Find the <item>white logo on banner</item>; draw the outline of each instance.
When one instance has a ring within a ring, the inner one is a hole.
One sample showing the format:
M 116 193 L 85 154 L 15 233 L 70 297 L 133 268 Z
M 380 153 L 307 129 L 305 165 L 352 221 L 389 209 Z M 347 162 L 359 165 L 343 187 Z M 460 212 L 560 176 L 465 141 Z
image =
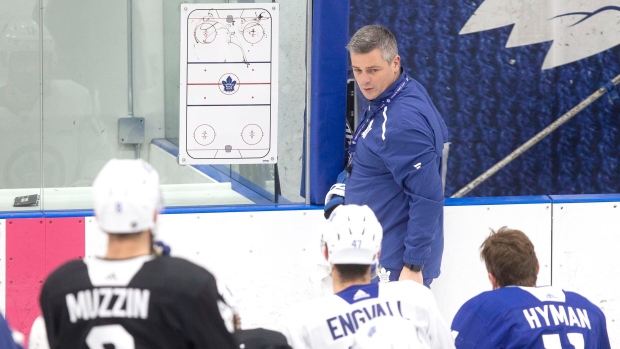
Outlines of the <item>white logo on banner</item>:
M 543 70 L 552 68 L 573 62 L 602 52 L 620 44 L 620 0 L 485 0 L 470 18 L 461 30 L 461 35 L 494 29 L 514 24 L 506 45 L 507 48 L 553 41 L 542 65 Z

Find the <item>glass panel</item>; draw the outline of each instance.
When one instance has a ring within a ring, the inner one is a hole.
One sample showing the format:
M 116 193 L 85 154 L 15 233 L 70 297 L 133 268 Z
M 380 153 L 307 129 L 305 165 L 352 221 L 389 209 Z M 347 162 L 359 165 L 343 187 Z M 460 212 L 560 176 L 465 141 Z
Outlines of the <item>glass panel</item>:
M 67 0 L 47 2 L 42 14 L 45 32 L 43 39 L 44 54 L 51 58 L 43 62 L 44 100 L 43 109 L 43 163 L 44 209 L 73 209 L 90 207 L 89 188 L 96 174 L 106 161 L 113 157 L 132 157 L 132 151 L 118 145 L 117 138 L 117 119 L 127 115 L 127 7 L 125 2 Z
M 29 210 L 39 210 L 36 197 L 41 194 L 41 78 L 40 59 L 49 60 L 49 55 L 42 55 L 39 26 L 31 17 L 32 9 L 18 0 L 5 0 L 0 3 L 0 168 L 0 211 Z M 30 201 L 15 198 L 34 194 L 34 200 Z M 13 207 L 16 201 L 27 206 Z
M 0 163 L 0 210 L 13 210 L 14 196 L 40 194 L 43 204 L 20 209 L 91 209 L 90 187 L 97 172 L 108 159 L 141 157 L 152 163 L 160 172 L 167 206 L 226 204 L 247 204 L 283 201 L 300 202 L 301 161 L 306 90 L 306 1 L 280 0 L 279 135 L 279 171 L 272 165 L 179 166 L 174 155 L 179 133 L 179 73 L 180 1 L 123 1 L 67 0 L 63 1 L 5 0 L 0 5 L 0 115 L 2 119 Z M 128 142 L 126 130 L 119 127 L 119 119 L 138 117 L 145 131 L 137 136 L 145 141 Z M 286 200 L 278 200 L 279 187 Z M 247 4 L 255 1 L 238 0 Z M 209 1 L 215 3 L 236 1 Z
M 277 166 L 262 164 L 225 166 L 213 166 L 219 170 L 226 172 L 234 179 L 238 180 L 253 191 L 271 202 L 303 202 L 303 198 L 299 195 L 301 182 L 301 161 L 303 146 L 304 115 L 306 95 L 306 25 L 307 3 L 293 0 L 278 1 L 280 7 L 279 88 L 279 129 L 278 140 L 279 157 Z M 166 115 L 166 137 L 178 146 L 179 124 L 179 52 L 179 6 L 181 1 L 164 3 L 164 49 L 166 78 L 165 85 Z M 198 3 L 269 3 L 273 1 L 239 0 L 241 1 L 194 1 Z M 281 194 L 285 200 L 278 200 L 277 194 Z M 277 179 L 275 173 L 279 174 Z

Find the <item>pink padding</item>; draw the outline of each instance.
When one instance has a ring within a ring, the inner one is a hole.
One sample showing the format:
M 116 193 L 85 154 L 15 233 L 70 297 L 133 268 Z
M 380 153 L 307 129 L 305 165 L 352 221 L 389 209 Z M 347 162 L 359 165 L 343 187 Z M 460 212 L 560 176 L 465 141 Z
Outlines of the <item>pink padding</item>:
M 12 328 L 25 334 L 30 332 L 30 328 L 34 320 L 40 313 L 38 299 L 41 286 L 45 276 L 45 230 L 44 219 L 40 218 L 32 219 L 6 219 L 6 316 Z
M 80 258 L 84 258 L 85 250 L 85 226 L 83 217 L 77 218 L 64 218 L 46 219 L 46 276 L 63 263 L 71 259 Z
M 22 333 L 27 337 L 33 322 L 40 313 L 38 298 L 42 284 L 48 274 L 64 262 L 74 258 L 83 258 L 85 250 L 85 240 L 84 217 L 76 218 L 52 218 L 12 219 L 6 221 L 6 273 L 6 316 L 12 328 Z

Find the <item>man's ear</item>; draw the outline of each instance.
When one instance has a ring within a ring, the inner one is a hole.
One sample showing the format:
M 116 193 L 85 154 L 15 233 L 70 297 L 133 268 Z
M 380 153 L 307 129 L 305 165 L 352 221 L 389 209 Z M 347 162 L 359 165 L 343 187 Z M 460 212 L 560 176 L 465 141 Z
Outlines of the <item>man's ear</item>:
M 499 286 L 496 278 L 492 273 L 488 272 L 488 277 L 490 282 L 492 286 L 493 291 L 494 290 L 499 288 Z
M 539 263 L 537 263 L 536 271 L 536 275 L 538 276 L 540 267 Z
M 401 63 L 401 59 L 399 55 L 398 56 L 397 54 L 392 63 L 394 66 L 395 70 L 400 70 Z
M 326 261 L 328 261 L 329 258 L 328 257 L 329 255 L 328 248 L 327 246 L 323 246 L 323 255 Z

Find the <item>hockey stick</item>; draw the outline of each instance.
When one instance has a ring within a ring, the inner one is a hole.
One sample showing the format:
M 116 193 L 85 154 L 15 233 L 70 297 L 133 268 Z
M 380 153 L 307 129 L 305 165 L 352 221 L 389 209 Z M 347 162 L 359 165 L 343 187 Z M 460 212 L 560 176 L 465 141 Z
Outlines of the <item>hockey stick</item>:
M 459 198 L 465 195 L 482 183 L 519 156 L 569 120 L 581 111 L 606 93 L 607 91 L 606 86 L 599 88 L 599 89 L 570 110 L 518 148 L 486 171 L 450 197 L 453 198 Z M 613 79 L 611 81 L 615 87 L 620 81 L 620 74 Z

